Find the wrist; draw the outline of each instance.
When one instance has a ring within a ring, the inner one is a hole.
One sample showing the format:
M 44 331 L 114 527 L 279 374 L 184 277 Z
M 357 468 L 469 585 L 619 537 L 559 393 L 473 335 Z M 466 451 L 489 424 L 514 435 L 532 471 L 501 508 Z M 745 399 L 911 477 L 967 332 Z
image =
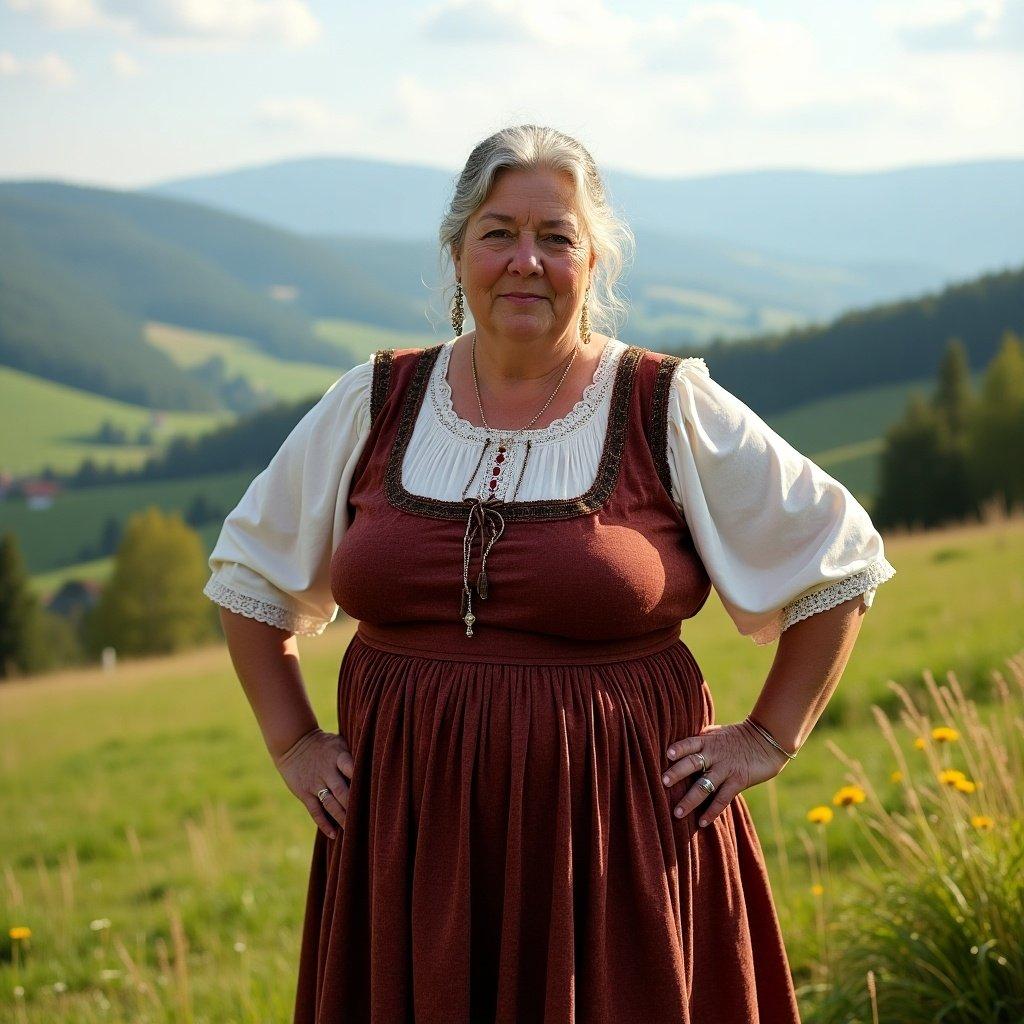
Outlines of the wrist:
M 300 749 L 307 745 L 318 734 L 324 732 L 318 724 L 308 729 L 295 739 L 284 749 L 279 752 L 271 749 L 271 755 L 275 764 L 279 765 L 292 756 Z
M 778 738 L 757 719 L 749 714 L 744 720 L 744 724 L 755 734 L 763 745 L 769 748 L 786 763 L 796 757 L 799 750 L 799 746 L 791 747 L 780 742 Z

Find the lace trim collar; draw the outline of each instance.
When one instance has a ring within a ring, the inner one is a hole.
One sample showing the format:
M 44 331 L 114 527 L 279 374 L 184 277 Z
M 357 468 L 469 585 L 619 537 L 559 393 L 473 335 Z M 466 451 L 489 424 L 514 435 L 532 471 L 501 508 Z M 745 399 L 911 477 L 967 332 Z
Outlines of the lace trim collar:
M 566 415 L 541 428 L 532 429 L 521 435 L 534 445 L 557 441 L 578 430 L 590 419 L 610 394 L 615 377 L 614 370 L 622 353 L 629 346 L 617 339 L 609 338 L 590 383 L 585 387 L 580 398 Z M 466 441 L 481 443 L 490 435 L 498 433 L 476 425 L 458 416 L 453 406 L 452 392 L 446 376 L 455 338 L 443 343 L 434 365 L 429 387 L 430 405 L 438 421 L 449 433 Z

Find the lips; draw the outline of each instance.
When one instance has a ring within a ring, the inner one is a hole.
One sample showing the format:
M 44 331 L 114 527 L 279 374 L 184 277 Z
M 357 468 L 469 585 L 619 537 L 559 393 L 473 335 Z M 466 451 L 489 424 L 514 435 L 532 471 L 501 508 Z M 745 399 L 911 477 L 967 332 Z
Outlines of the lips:
M 501 297 L 524 300 L 535 299 L 541 299 L 543 296 L 531 293 L 506 293 Z

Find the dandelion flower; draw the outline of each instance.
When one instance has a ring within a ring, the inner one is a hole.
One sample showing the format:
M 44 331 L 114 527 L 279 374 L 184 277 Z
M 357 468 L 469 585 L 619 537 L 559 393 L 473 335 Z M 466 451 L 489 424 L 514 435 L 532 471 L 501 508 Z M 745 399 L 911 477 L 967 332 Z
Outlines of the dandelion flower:
M 853 785 L 849 785 L 840 788 L 833 797 L 833 803 L 837 806 L 848 806 L 864 802 L 866 798 L 864 791 L 859 786 Z
M 972 826 L 976 829 L 984 831 L 993 829 L 995 826 L 995 821 L 992 817 L 984 815 L 973 815 L 970 820 Z
M 9 929 L 9 938 L 16 940 L 27 940 L 32 934 L 31 929 L 27 926 L 14 926 Z
M 932 738 L 939 743 L 956 742 L 959 738 L 959 734 L 954 728 L 942 726 L 932 729 Z
M 956 787 L 958 780 L 966 780 L 965 773 L 959 770 L 953 769 L 944 769 L 939 774 L 937 778 L 940 783 L 952 787 Z
M 975 782 L 967 779 L 957 779 L 954 784 L 958 791 L 970 794 L 975 792 L 977 785 Z
M 825 890 L 823 885 L 819 884 L 815 884 L 811 886 L 811 891 L 813 895 L 818 896 L 822 896 Z
M 893 783 L 900 783 L 903 779 L 903 773 L 899 770 L 894 770 L 890 776 L 890 781 Z
M 828 824 L 833 818 L 833 811 L 826 805 L 820 805 L 813 808 L 807 812 L 807 818 L 810 822 L 818 824 Z
M 914 742 L 914 748 L 918 750 L 922 750 L 926 748 L 926 743 L 923 737 L 917 737 Z

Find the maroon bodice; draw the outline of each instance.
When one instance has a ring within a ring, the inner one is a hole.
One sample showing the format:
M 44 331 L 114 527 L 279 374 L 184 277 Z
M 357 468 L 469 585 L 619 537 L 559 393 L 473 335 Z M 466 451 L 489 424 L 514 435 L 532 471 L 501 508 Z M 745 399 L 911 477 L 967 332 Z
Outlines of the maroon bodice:
M 440 345 L 426 349 L 382 350 L 375 360 L 369 435 L 349 492 L 350 525 L 330 561 L 333 596 L 345 613 L 360 621 L 360 630 L 382 645 L 389 640 L 475 660 L 485 651 L 535 653 L 539 660 L 578 646 L 580 650 L 639 650 L 647 637 L 653 647 L 678 637 L 681 620 L 694 616 L 707 599 L 712 585 L 681 513 L 670 495 L 666 452 L 668 391 L 677 359 L 631 345 L 622 353 L 616 371 L 604 444 L 596 477 L 588 492 L 576 498 L 498 503 L 505 528 L 487 557 L 487 599 L 472 592 L 473 635 L 468 637 L 462 620 L 463 544 L 471 504 L 410 494 L 402 485 L 402 463 Z M 480 566 L 479 542 L 473 548 L 469 577 L 475 584 Z

